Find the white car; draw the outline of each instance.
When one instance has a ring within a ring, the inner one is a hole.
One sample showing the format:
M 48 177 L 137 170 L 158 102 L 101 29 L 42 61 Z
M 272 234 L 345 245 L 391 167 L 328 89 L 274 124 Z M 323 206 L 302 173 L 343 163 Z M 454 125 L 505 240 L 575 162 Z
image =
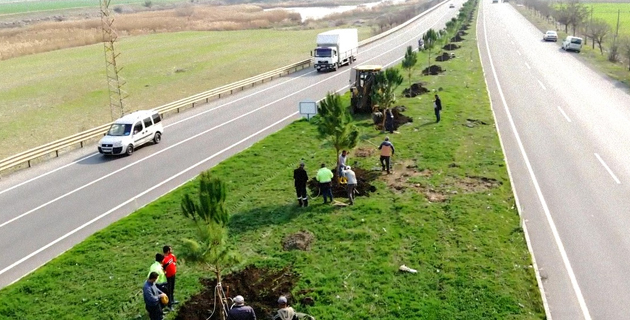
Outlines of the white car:
M 122 154 L 131 155 L 137 147 L 152 141 L 155 145 L 161 141 L 161 136 L 164 130 L 161 121 L 161 117 L 158 112 L 149 110 L 138 111 L 124 116 L 113 123 L 105 136 L 99 141 L 98 148 L 99 153 L 106 155 L 118 155 Z
M 551 31 L 547 31 L 543 36 L 543 40 L 546 41 L 552 41 L 557 42 L 558 38 L 557 32 L 555 31 L 549 30 Z
M 583 40 L 582 38 L 571 36 L 567 36 L 569 37 L 566 37 L 562 44 L 562 49 L 563 49 L 567 51 L 575 51 L 578 53 L 581 51 Z
M 449 8 L 455 8 L 455 5 L 451 3 L 449 6 Z

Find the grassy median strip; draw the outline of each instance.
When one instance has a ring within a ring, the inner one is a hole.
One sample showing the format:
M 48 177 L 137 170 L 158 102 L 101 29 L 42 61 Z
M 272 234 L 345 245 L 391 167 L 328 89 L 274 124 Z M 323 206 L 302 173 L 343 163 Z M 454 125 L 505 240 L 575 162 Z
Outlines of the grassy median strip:
M 544 319 L 544 312 L 524 238 L 490 108 L 475 42 L 474 23 L 453 60 L 438 64 L 447 71 L 437 76 L 421 76 L 419 69 L 426 67 L 426 56 L 421 55 L 413 79 L 439 91 L 444 106 L 442 122 L 434 124 L 432 94 L 399 99 L 397 104 L 406 106 L 404 114 L 413 118 L 413 122 L 400 127 L 399 134 L 389 134 L 396 149 L 393 175 L 380 175 L 374 183 L 377 190 L 368 197 L 357 197 L 355 206 L 343 208 L 320 204 L 321 198 L 312 199 L 310 208 L 297 208 L 293 189 L 292 171 L 303 157 L 311 177 L 322 161 L 334 166 L 334 150 L 317 139 L 315 126 L 305 121 L 298 121 L 211 169 L 212 174 L 225 180 L 229 186 L 227 203 L 232 216 L 230 227 L 231 238 L 248 264 L 269 267 L 289 266 L 300 275 L 293 292 L 297 299 L 307 294 L 315 300 L 313 307 L 296 304 L 296 308 L 320 319 Z M 184 193 L 195 191 L 197 183 L 191 182 L 101 231 L 18 282 L 0 291 L 0 318 L 21 319 L 116 319 L 146 318 L 140 290 L 153 256 L 165 244 L 173 245 L 175 253 L 182 238 L 189 236 L 186 221 L 180 214 L 180 199 Z M 357 122 L 361 130 L 361 144 L 350 156 L 349 163 L 368 170 L 378 166 L 378 153 L 368 154 L 385 136 L 373 128 L 371 119 Z M 176 297 L 183 302 L 202 288 L 197 279 L 204 273 L 195 266 L 183 264 L 179 267 Z M 284 251 L 281 243 L 284 236 L 302 230 L 312 231 L 316 239 L 310 251 Z M 402 263 L 419 271 L 415 274 L 397 271 Z

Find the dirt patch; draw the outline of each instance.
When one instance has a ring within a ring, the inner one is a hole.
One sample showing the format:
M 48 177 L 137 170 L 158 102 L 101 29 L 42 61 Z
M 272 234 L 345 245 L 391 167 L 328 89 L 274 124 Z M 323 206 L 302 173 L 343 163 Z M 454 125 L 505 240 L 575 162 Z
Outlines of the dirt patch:
M 412 84 L 409 88 L 405 88 L 402 93 L 405 97 L 410 98 L 411 98 L 430 92 L 430 90 L 425 87 L 425 83 L 420 82 Z
M 457 35 L 449 40 L 452 42 L 460 42 L 464 40 L 464 38 L 462 38 L 458 33 Z
M 489 124 L 485 122 L 480 120 L 474 119 L 467 119 L 466 123 L 463 125 L 471 128 L 472 128 L 478 125 L 487 125 Z
M 354 156 L 357 157 L 370 157 L 375 151 L 374 149 L 362 148 L 357 148 L 354 152 Z
M 282 269 L 273 270 L 269 269 L 261 269 L 251 266 L 242 271 L 226 276 L 222 282 L 222 286 L 226 291 L 229 286 L 229 297 L 233 297 L 237 295 L 241 295 L 245 298 L 246 304 L 251 306 L 259 319 L 268 319 L 272 317 L 277 305 L 277 300 L 279 296 L 284 295 L 289 299 L 289 303 L 294 303 L 291 295 L 291 291 L 299 278 L 298 274 L 291 271 L 289 267 Z M 211 314 L 214 307 L 214 290 L 216 283 L 214 279 L 199 279 L 205 288 L 180 307 L 175 320 L 206 320 Z M 220 319 L 217 311 L 209 320 L 216 320 Z
M 426 190 L 423 191 L 423 192 L 428 201 L 433 202 L 444 202 L 448 200 L 448 196 L 444 193 L 430 189 Z
M 483 177 L 478 177 L 472 176 L 470 177 L 466 177 L 462 179 L 457 180 L 454 184 L 457 188 L 461 189 L 465 193 L 474 193 L 486 191 L 501 185 L 503 183 L 495 179 Z
M 409 178 L 414 177 L 420 175 L 417 166 L 414 161 L 410 160 L 405 160 L 400 163 L 394 163 L 392 166 L 391 174 L 385 175 L 384 174 L 383 178 L 388 186 L 392 189 L 398 191 L 402 191 L 412 186 L 408 182 Z
M 357 185 L 355 197 L 368 196 L 370 192 L 375 192 L 377 188 L 370 183 L 375 180 L 379 177 L 379 172 L 370 171 L 357 167 L 353 167 L 352 169 L 355 173 L 357 180 Z M 332 189 L 333 197 L 347 198 L 346 184 L 339 184 L 337 181 L 337 174 L 336 170 L 333 170 L 334 175 Z M 316 179 L 312 178 L 308 183 L 307 186 L 311 192 L 311 197 L 315 197 L 320 196 L 319 185 Z
M 443 67 L 437 65 L 433 65 L 429 67 L 424 69 L 422 72 L 423 75 L 437 75 L 445 71 L 446 70 L 441 68 Z
M 307 231 L 300 231 L 293 234 L 288 235 L 283 239 L 282 244 L 284 250 L 287 251 L 293 250 L 310 251 L 311 245 L 315 238 L 315 237 L 311 232 Z
M 397 130 L 401 126 L 407 123 L 413 122 L 413 118 L 405 116 L 402 112 L 406 110 L 405 106 L 397 106 L 392 109 L 392 113 L 394 117 L 394 130 Z M 383 130 L 383 109 L 372 113 L 372 120 L 375 125 L 377 130 Z
M 436 61 L 447 61 L 456 57 L 455 56 L 453 53 L 449 53 L 445 52 L 435 58 Z
M 457 45 L 452 43 L 450 43 L 446 45 L 442 48 L 445 50 L 455 50 L 460 48 L 461 47 Z

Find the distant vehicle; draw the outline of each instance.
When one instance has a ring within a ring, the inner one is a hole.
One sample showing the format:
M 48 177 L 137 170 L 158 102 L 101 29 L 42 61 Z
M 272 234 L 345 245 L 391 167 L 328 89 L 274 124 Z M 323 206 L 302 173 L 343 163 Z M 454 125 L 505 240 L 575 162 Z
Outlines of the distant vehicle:
M 160 114 L 152 110 L 142 110 L 126 115 L 114 122 L 105 136 L 99 141 L 98 148 L 99 153 L 106 155 L 117 155 L 122 154 L 131 155 L 137 147 L 152 141 L 155 145 L 161 141 L 161 135 L 164 131 Z
M 449 8 L 455 8 L 455 5 L 451 3 L 449 6 Z
M 311 54 L 313 57 L 313 64 L 317 72 L 330 69 L 335 70 L 345 64 L 352 64 L 356 59 L 358 52 L 358 33 L 357 29 L 337 29 L 325 32 L 317 34 L 316 43 L 316 48 Z
M 497 3 L 500 1 L 498 0 L 492 0 L 492 3 Z
M 571 36 L 567 36 L 563 42 L 562 45 L 562 49 L 566 50 L 567 51 L 575 51 L 578 53 L 581 51 L 583 40 L 582 38 Z
M 549 30 L 551 31 L 547 31 L 543 36 L 543 40 L 546 41 L 552 41 L 557 42 L 558 38 L 557 32 L 555 31 Z

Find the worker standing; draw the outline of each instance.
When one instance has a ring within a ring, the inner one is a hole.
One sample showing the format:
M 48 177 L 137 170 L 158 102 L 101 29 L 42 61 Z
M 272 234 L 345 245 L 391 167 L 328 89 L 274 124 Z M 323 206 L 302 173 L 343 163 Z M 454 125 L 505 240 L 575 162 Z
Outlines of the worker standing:
M 382 167 L 382 171 L 387 170 L 387 174 L 390 174 L 390 159 L 392 155 L 394 155 L 395 150 L 393 144 L 389 141 L 389 137 L 385 137 L 385 139 L 378 148 L 381 152 L 380 160 Z
M 346 186 L 349 200 L 351 205 L 355 204 L 354 203 L 354 193 L 356 189 L 357 183 L 356 175 L 355 173 L 350 166 L 346 166 L 344 170 L 344 175 L 347 179 L 347 186 Z
M 442 105 L 441 100 L 437 94 L 435 96 L 434 104 L 434 108 L 436 119 L 436 123 L 439 123 L 440 121 L 440 113 L 442 109 Z
M 306 170 L 304 169 L 305 165 L 304 162 L 301 162 L 298 168 L 294 170 L 294 183 L 298 200 L 298 202 L 300 207 L 308 207 L 308 201 L 306 189 L 308 180 L 308 176 Z
M 347 161 L 347 151 L 345 150 L 344 149 L 339 157 L 337 165 L 337 172 L 339 176 L 339 179 L 340 183 L 343 183 L 345 179 L 342 178 L 345 178 L 343 174 L 343 169 L 345 168 Z
M 324 200 L 324 204 L 328 203 L 327 202 L 327 197 L 329 197 L 331 202 L 333 201 L 333 197 L 331 188 L 331 184 L 333 176 L 334 176 L 331 170 L 327 168 L 323 162 L 320 168 L 317 173 L 316 178 L 319 183 L 320 191 Z

